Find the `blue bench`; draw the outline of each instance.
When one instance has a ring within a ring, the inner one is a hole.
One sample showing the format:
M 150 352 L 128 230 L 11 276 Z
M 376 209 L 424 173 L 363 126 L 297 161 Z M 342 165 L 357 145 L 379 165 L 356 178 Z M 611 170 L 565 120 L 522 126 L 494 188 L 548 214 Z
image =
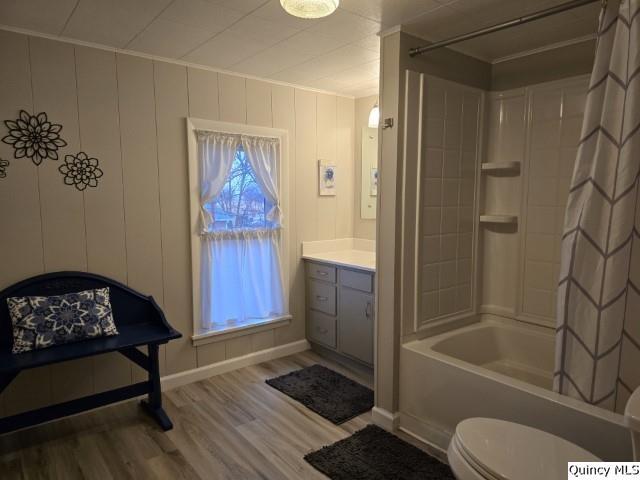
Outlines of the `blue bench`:
M 159 365 L 158 357 L 160 345 L 181 337 L 180 333 L 171 327 L 162 311 L 152 297 L 143 295 L 120 283 L 102 276 L 81 272 L 57 272 L 36 276 L 17 283 L 0 292 L 0 395 L 21 371 L 42 366 L 112 352 L 118 352 L 148 372 L 148 380 L 92 395 L 6 417 L 0 419 L 0 434 L 13 431 L 127 399 L 148 395 L 147 400 L 142 402 L 143 409 L 167 432 L 173 426 L 162 405 Z M 98 338 L 12 355 L 12 326 L 6 299 L 17 296 L 47 296 L 58 295 L 109 286 L 113 316 L 119 335 Z M 148 346 L 148 356 L 135 347 Z

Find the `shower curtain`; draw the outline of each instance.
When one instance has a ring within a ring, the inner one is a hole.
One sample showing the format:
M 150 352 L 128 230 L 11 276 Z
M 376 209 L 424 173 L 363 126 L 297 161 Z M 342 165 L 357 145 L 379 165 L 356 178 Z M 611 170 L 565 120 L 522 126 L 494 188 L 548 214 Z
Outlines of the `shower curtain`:
M 638 181 L 640 170 L 640 0 L 609 0 L 600 16 L 595 63 L 588 93 L 580 143 L 572 180 L 562 243 L 557 312 L 555 391 L 611 410 L 622 411 L 630 394 L 640 383 L 640 210 L 638 206 Z

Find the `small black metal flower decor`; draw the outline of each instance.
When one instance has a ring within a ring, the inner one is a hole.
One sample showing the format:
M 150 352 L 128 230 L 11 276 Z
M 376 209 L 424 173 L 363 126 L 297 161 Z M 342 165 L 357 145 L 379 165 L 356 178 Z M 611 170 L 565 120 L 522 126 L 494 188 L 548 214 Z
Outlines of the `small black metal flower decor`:
M 14 157 L 17 159 L 25 157 L 31 159 L 35 165 L 40 165 L 43 160 L 48 158 L 54 160 L 58 160 L 58 149 L 67 145 L 66 141 L 59 136 L 63 125 L 51 123 L 48 119 L 47 114 L 43 112 L 33 115 L 21 109 L 18 120 L 5 120 L 4 123 L 9 130 L 9 134 L 2 138 L 2 142 L 13 146 L 14 150 Z
M 6 167 L 8 167 L 10 163 L 8 160 L 3 160 L 5 159 L 0 158 L 0 179 L 6 178 L 7 174 L 6 169 Z
M 98 179 L 103 176 L 103 172 L 99 167 L 99 163 L 98 159 L 90 157 L 84 152 L 80 152 L 76 155 L 65 155 L 64 164 L 60 165 L 58 169 L 64 177 L 64 183 L 67 185 L 73 185 L 77 189 L 82 191 L 89 187 L 94 188 L 98 186 Z

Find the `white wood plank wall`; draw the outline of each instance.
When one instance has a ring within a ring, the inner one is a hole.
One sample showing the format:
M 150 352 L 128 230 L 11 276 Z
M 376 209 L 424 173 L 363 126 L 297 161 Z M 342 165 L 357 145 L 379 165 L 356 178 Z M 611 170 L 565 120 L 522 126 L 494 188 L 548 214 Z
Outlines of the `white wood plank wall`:
M 168 345 L 161 353 L 162 373 L 172 374 L 304 338 L 304 280 L 300 259 L 301 241 L 353 236 L 354 190 L 354 100 L 256 80 L 12 33 L 0 30 L 0 64 L 12 67 L 0 69 L 0 120 L 16 118 L 21 108 L 34 113 L 46 111 L 52 121 L 63 125 L 62 136 L 68 142 L 59 161 L 45 160 L 38 169 L 27 159 L 14 160 L 11 147 L 0 142 L 0 157 L 12 161 L 5 179 L 0 180 L 0 223 L 3 227 L 0 243 L 0 288 L 38 273 L 62 270 L 91 271 L 112 277 L 152 296 L 160 303 L 171 322 L 185 337 Z M 291 309 L 294 319 L 290 326 L 195 348 L 191 345 L 192 323 L 186 133 L 185 120 L 187 116 L 288 129 L 290 136 L 290 211 L 285 223 L 292 232 L 289 256 L 292 286 Z M 140 380 L 143 371 L 114 354 L 24 372 L 0 398 L 1 414 L 9 414 Z M 98 188 L 80 192 L 64 184 L 58 169 L 65 155 L 82 151 L 99 159 L 104 174 Z M 317 194 L 317 159 L 327 159 L 338 165 L 338 196 L 321 198 Z

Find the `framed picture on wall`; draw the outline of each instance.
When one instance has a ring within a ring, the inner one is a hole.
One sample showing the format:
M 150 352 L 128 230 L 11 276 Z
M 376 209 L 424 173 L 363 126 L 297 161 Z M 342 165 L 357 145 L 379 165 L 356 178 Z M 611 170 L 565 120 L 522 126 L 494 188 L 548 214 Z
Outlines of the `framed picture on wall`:
M 336 171 L 337 167 L 322 160 L 318 160 L 319 168 L 319 196 L 336 196 Z

